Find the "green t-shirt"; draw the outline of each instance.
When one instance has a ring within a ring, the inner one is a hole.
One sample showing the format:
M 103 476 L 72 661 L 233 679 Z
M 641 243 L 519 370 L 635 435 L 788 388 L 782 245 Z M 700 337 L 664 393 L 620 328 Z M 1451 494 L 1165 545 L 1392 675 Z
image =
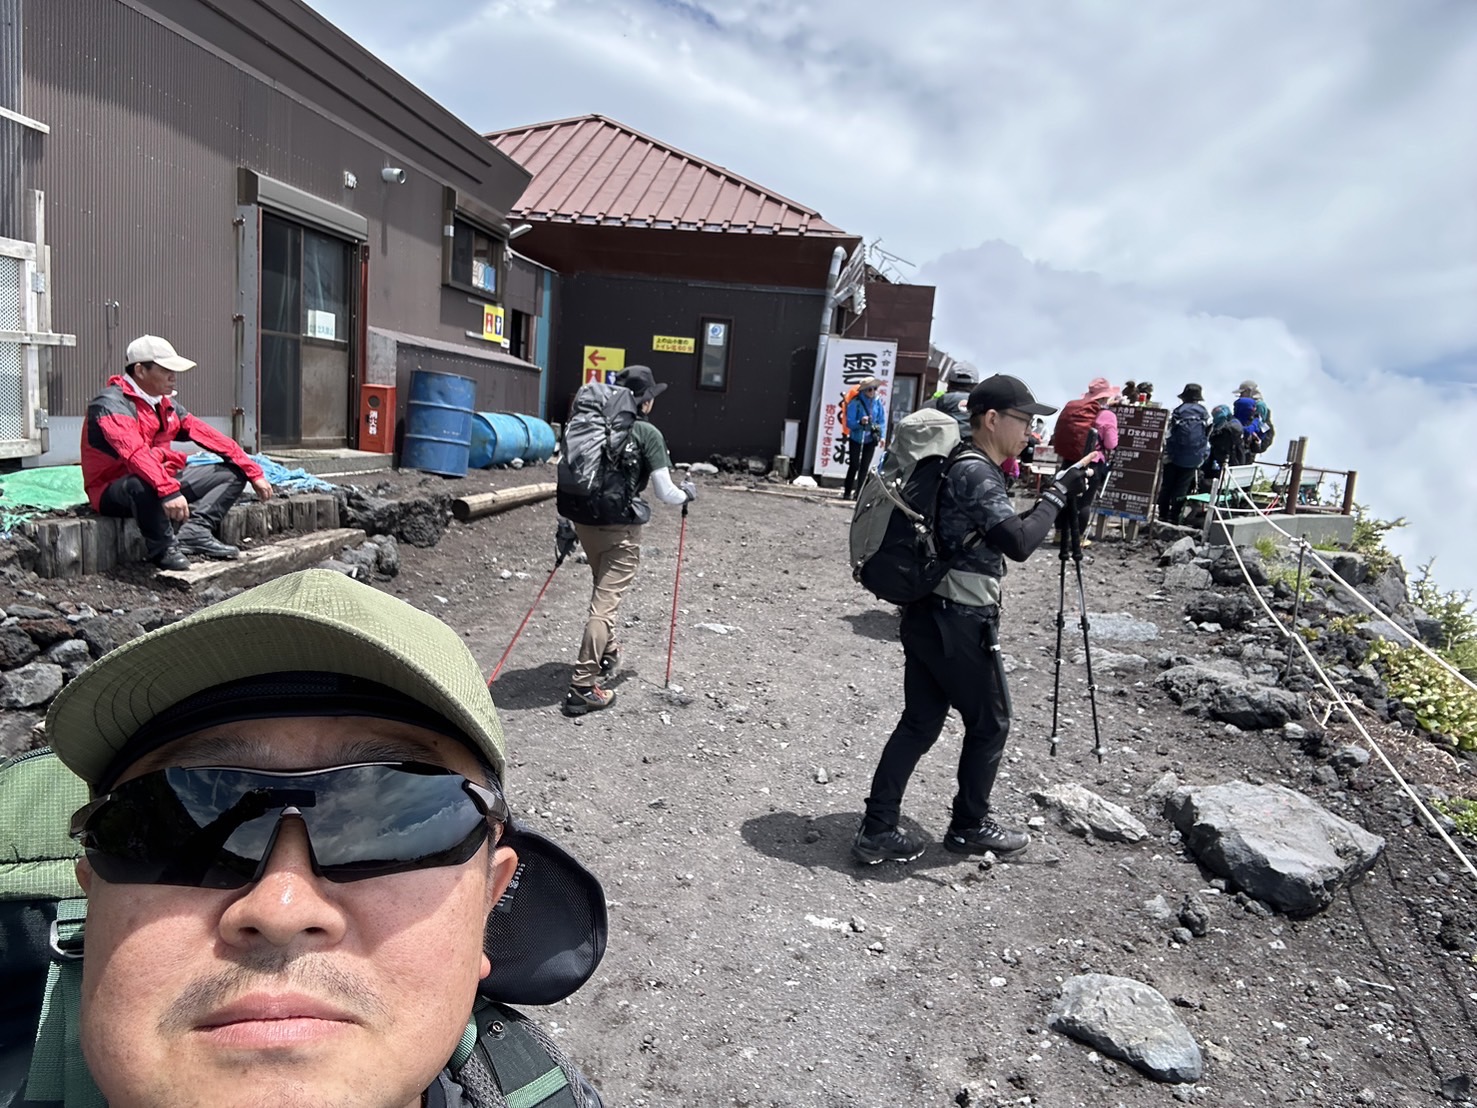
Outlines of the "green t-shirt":
M 653 472 L 671 466 L 670 456 L 663 436 L 655 426 L 643 420 L 639 420 L 631 427 L 631 437 L 641 450 L 640 471 L 637 486 L 638 493 L 645 489 Z

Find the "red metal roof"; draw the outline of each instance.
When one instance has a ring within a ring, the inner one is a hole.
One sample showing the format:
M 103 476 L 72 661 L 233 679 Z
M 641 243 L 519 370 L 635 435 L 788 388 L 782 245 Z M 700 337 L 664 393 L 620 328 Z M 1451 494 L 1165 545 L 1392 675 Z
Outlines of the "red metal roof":
M 854 237 L 822 219 L 816 211 L 776 194 L 728 170 L 676 149 L 597 113 L 490 133 L 485 137 L 534 176 L 510 215 L 515 218 L 605 226 L 620 226 L 802 236 Z

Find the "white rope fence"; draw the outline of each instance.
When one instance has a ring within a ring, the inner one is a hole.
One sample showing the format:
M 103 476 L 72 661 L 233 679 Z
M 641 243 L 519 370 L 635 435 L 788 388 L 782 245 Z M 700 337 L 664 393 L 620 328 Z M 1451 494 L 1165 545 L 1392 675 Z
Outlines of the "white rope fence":
M 1343 712 L 1369 745 L 1391 776 L 1413 803 L 1416 809 L 1473 878 L 1477 880 L 1477 866 L 1441 826 L 1436 817 L 1396 768 L 1377 741 L 1370 734 L 1347 701 L 1336 687 L 1302 636 L 1287 627 L 1275 613 L 1252 582 L 1241 554 L 1234 540 L 1228 543 L 1251 593 L 1281 633 L 1299 646 L 1305 659 L 1330 694 L 1334 702 Z M 1224 528 L 1225 518 L 1218 505 L 1211 503 L 1210 508 Z M 1279 528 L 1290 539 L 1303 542 Z M 1388 620 L 1376 607 L 1375 612 Z

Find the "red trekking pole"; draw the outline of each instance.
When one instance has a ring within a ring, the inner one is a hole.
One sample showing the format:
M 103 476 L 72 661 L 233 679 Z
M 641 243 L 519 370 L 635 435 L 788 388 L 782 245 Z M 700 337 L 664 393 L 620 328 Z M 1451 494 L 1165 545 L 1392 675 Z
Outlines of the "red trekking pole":
M 574 530 L 561 518 L 557 533 L 556 562 L 511 640 L 488 679 L 488 687 L 495 681 L 536 608 L 566 557 L 573 549 L 576 540 Z
M 679 545 L 671 618 L 668 655 L 664 687 L 669 687 L 672 668 L 681 573 L 683 554 L 685 543 L 685 534 L 688 515 L 688 504 L 684 503 L 681 513 L 682 518 L 679 535 Z

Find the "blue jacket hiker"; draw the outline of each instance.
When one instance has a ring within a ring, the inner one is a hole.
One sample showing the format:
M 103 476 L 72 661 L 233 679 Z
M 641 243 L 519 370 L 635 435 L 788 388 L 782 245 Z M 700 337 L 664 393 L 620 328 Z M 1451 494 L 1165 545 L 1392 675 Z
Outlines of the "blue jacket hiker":
M 885 409 L 877 394 L 881 383 L 876 377 L 868 377 L 860 383 L 857 395 L 846 407 L 846 425 L 848 433 L 848 467 L 843 490 L 843 499 L 854 499 L 862 481 L 871 467 L 876 447 L 885 437 Z

